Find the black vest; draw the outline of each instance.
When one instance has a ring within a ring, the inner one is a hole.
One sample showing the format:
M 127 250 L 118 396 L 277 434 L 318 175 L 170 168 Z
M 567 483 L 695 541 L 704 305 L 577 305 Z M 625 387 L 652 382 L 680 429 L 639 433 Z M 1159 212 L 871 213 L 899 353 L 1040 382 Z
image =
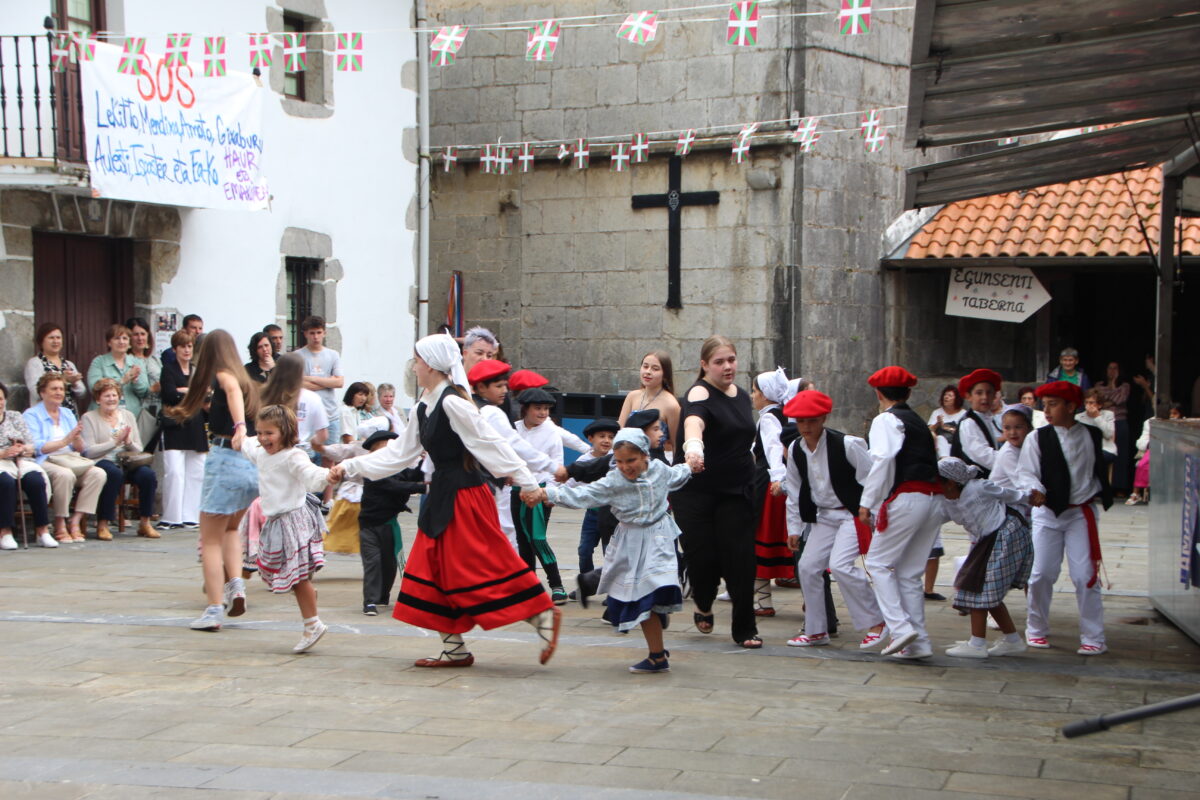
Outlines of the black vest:
M 976 466 L 980 471 L 978 477 L 987 479 L 990 475 L 990 469 L 974 461 L 966 454 L 961 442 L 962 430 L 968 419 L 972 421 L 977 425 L 992 448 L 996 449 L 994 430 L 986 423 L 972 410 L 968 410 L 960 421 L 950 442 L 951 447 L 950 452 L 951 456 L 959 458 L 967 464 Z
M 829 473 L 834 492 L 847 511 L 854 515 L 858 515 L 863 488 L 857 481 L 855 468 L 846 457 L 844 440 L 845 434 L 835 430 L 826 428 L 826 456 Z M 807 452 L 803 446 L 803 440 L 798 437 L 791 449 L 802 481 L 798 504 L 802 521 L 811 523 L 816 521 L 817 508 L 812 498 L 808 475 Z
M 1070 498 L 1072 489 L 1069 469 L 1061 444 L 1053 426 L 1046 425 L 1036 431 L 1040 452 L 1040 462 L 1041 480 L 1046 489 L 1045 505 L 1057 515 L 1061 514 L 1071 506 Z M 1102 433 L 1095 426 L 1085 425 L 1094 445 L 1094 460 L 1093 473 L 1101 485 L 1100 495 L 1105 511 L 1112 506 L 1113 492 L 1108 480 L 1108 470 L 1102 456 Z
M 904 439 L 901 448 L 895 459 L 895 478 L 889 494 L 901 484 L 910 481 L 936 482 L 938 478 L 937 465 L 937 455 L 933 437 L 924 421 L 905 403 L 897 403 L 889 408 L 888 412 L 896 416 L 903 423 Z
M 432 539 L 440 536 L 453 518 L 456 495 L 459 490 L 482 485 L 485 479 L 478 467 L 467 469 L 465 459 L 469 454 L 461 439 L 453 430 L 442 407 L 447 394 L 457 394 L 453 386 L 447 386 L 429 413 L 425 405 L 419 405 L 417 412 L 421 443 L 435 468 L 425 501 L 422 505 L 418 517 L 419 528 Z

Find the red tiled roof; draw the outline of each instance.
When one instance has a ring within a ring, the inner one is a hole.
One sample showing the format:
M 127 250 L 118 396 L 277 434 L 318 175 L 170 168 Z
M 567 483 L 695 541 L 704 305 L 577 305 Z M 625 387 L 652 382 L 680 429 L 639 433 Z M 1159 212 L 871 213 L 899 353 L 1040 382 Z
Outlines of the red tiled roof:
M 1144 223 L 1147 236 L 1157 250 L 1161 181 L 1161 170 L 1157 167 L 1127 172 L 1128 187 L 1120 174 L 955 202 L 942 208 L 911 240 L 905 258 L 1093 257 L 1141 256 L 1149 253 L 1138 218 Z M 1184 255 L 1200 255 L 1200 218 L 1183 218 L 1182 237 Z

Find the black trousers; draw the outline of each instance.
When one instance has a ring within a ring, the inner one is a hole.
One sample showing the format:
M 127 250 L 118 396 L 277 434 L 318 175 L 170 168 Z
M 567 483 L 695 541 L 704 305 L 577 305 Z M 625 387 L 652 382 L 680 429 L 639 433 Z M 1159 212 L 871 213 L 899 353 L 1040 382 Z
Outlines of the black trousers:
M 397 573 L 397 562 L 395 554 L 395 541 L 392 521 L 359 528 L 360 550 L 363 575 L 363 605 L 389 605 L 391 592 Z
M 50 521 L 47 497 L 47 484 L 41 472 L 32 471 L 25 474 L 20 480 L 20 486 L 29 502 L 35 527 L 48 526 Z M 18 506 L 18 481 L 5 473 L 0 473 L 0 529 L 10 529 L 14 527 L 15 513 Z
M 101 520 L 113 521 L 117 520 L 116 503 L 122 484 L 129 483 L 136 485 L 139 492 L 139 518 L 148 518 L 153 515 L 157 488 L 157 476 L 149 466 L 142 466 L 127 472 L 112 461 L 105 459 L 96 463 L 106 474 L 106 483 L 100 494 L 97 507 L 97 518 Z
M 698 609 L 711 611 L 720 579 L 724 579 L 732 604 L 732 639 L 739 643 L 757 635 L 753 590 L 756 565 L 754 547 L 754 511 L 748 491 L 742 494 L 721 494 L 682 490 L 670 496 L 675 519 L 682 532 L 681 540 L 694 601 Z
M 511 508 L 518 546 L 518 554 L 527 565 L 536 572 L 536 564 L 540 562 L 545 573 L 546 579 L 551 589 L 564 587 L 556 557 L 547 541 L 535 544 L 533 540 L 532 525 L 533 512 L 520 498 L 520 487 L 512 487 Z M 544 508 L 547 525 L 551 514 L 551 506 L 545 503 Z

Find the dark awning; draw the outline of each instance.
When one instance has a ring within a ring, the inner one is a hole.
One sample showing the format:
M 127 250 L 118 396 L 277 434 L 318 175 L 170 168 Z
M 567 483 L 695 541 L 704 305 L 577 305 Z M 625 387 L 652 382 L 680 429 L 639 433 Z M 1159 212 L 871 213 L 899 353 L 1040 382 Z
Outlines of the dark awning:
M 916 0 L 905 145 L 911 147 L 939 146 L 1175 115 L 1200 107 L 1200 4 L 1195 0 Z

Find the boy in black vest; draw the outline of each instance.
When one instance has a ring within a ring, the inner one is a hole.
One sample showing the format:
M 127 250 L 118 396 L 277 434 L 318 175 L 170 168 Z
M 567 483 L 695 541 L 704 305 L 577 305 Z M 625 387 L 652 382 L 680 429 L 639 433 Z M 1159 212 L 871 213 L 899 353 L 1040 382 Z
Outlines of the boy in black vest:
M 824 593 L 824 575 L 827 568 L 831 570 L 849 610 L 856 629 L 868 631 L 859 648 L 868 649 L 880 643 L 884 622 L 866 573 L 855 562 L 869 545 L 870 530 L 858 519 L 863 481 L 873 465 L 864 440 L 825 427 L 826 418 L 832 409 L 832 399 L 815 389 L 798 392 L 783 408 L 784 415 L 795 418 L 799 437 L 789 446 L 785 480 L 787 498 L 788 546 L 797 551 L 805 524 L 811 525 L 798 570 L 806 605 L 804 631 L 786 643 L 796 647 L 823 646 L 829 644 Z M 863 528 L 867 542 L 860 542 L 859 527 Z
M 977 466 L 980 471 L 977 477 L 988 478 L 994 466 L 1000 433 L 992 411 L 996 395 L 1002 384 L 1002 377 L 991 369 L 977 369 L 959 381 L 959 391 L 969 408 L 959 422 L 951 444 L 951 456 L 959 458 L 968 465 Z
M 1018 465 L 1018 488 L 1031 492 L 1034 562 L 1028 590 L 1027 644 L 1033 648 L 1048 648 L 1049 609 L 1065 551 L 1071 578 L 1075 586 L 1080 622 L 1080 655 L 1099 655 L 1106 651 L 1099 572 L 1101 556 L 1094 500 L 1099 498 L 1106 510 L 1113 502 L 1103 455 L 1100 429 L 1075 422 L 1075 412 L 1084 404 L 1079 386 L 1061 380 L 1038 387 L 1035 394 L 1042 399 L 1048 424 L 1026 438 Z
M 892 638 L 881 652 L 901 658 L 924 658 L 932 655 L 932 646 L 925 628 L 923 578 L 926 562 L 938 530 L 935 495 L 943 493 L 937 470 L 937 457 L 933 439 L 924 421 L 906 404 L 917 378 L 900 366 L 888 366 L 874 373 L 867 382 L 875 389 L 881 412 L 872 422 L 868 438 L 873 464 L 863 484 L 859 515 L 861 522 L 868 524 L 875 518 L 875 531 L 865 562 L 872 579 L 876 599 Z

